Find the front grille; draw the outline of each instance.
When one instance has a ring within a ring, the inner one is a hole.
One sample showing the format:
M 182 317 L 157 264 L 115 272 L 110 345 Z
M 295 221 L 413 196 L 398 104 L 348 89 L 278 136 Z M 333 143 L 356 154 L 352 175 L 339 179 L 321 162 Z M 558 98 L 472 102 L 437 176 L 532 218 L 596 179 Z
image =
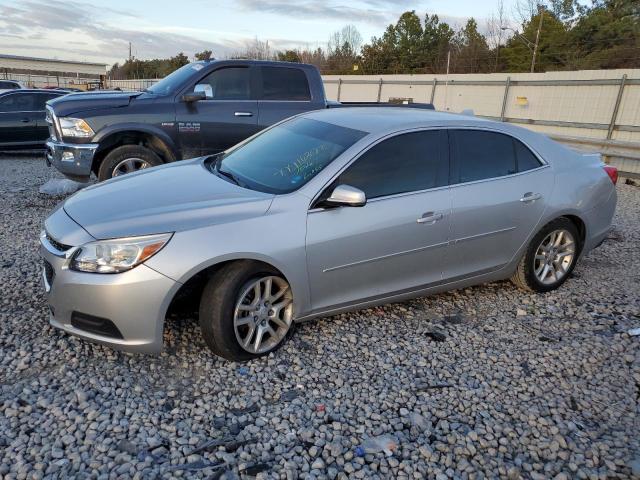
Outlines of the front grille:
M 61 252 L 64 252 L 72 248 L 72 246 L 66 245 L 59 242 L 53 238 L 47 233 L 46 234 L 46 238 L 49 243 L 57 250 Z
M 44 272 L 46 280 L 49 286 L 53 284 L 52 283 L 55 277 L 55 271 L 53 267 L 48 261 L 44 260 Z

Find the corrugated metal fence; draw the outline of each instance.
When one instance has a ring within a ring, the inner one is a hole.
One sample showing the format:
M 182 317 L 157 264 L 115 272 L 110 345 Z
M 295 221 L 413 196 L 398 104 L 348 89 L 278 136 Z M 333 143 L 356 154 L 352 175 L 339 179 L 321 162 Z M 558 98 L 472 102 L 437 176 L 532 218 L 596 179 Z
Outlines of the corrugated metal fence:
M 603 153 L 609 162 L 625 172 L 640 175 L 640 69 L 536 73 L 535 74 L 508 74 L 402 75 L 364 76 L 323 76 L 328 98 L 343 101 L 373 101 L 424 102 L 433 103 L 437 110 L 457 112 L 472 109 L 475 115 L 517 124 L 546 134 L 577 149 Z

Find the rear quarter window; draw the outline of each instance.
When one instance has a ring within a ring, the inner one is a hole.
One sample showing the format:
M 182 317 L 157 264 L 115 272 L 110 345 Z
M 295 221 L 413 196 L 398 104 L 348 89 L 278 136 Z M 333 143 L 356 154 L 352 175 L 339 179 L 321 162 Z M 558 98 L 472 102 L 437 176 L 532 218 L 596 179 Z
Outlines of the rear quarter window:
M 534 169 L 540 167 L 542 164 L 529 148 L 519 141 L 520 140 L 513 139 L 514 144 L 516 153 L 518 169 L 519 172 L 522 172 Z

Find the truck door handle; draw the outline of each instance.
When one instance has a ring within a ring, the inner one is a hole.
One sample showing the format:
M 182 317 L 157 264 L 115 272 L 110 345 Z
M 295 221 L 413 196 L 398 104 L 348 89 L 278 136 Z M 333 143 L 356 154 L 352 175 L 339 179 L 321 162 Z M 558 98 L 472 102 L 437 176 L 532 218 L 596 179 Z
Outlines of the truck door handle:
M 235 115 L 237 117 L 249 117 L 253 116 L 253 113 L 251 112 L 244 112 L 238 111 L 240 112 L 235 112 L 234 116 Z
M 22 118 L 21 121 L 23 123 L 28 123 L 32 120 L 29 118 Z
M 444 218 L 444 215 L 441 213 L 429 212 L 425 212 L 421 217 L 417 219 L 417 223 L 420 224 L 433 224 L 440 220 Z
M 518 201 L 525 203 L 533 202 L 542 198 L 542 195 L 538 193 L 528 192 L 523 195 L 523 197 Z

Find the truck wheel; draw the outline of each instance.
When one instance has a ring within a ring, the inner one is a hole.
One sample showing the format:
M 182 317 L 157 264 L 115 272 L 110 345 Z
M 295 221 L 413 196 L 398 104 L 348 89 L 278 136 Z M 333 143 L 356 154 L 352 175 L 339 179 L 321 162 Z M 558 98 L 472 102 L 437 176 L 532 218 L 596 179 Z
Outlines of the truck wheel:
M 99 167 L 98 174 L 98 180 L 103 181 L 118 176 L 133 172 L 150 167 L 162 165 L 163 163 L 156 153 L 145 147 L 138 145 L 125 145 L 116 148 L 106 155 Z
M 264 264 L 248 261 L 237 261 L 224 266 L 209 280 L 203 292 L 200 304 L 199 319 L 203 337 L 210 349 L 217 355 L 232 361 L 243 361 L 268 354 L 281 346 L 293 331 L 293 306 L 292 292 L 289 284 L 277 271 Z

